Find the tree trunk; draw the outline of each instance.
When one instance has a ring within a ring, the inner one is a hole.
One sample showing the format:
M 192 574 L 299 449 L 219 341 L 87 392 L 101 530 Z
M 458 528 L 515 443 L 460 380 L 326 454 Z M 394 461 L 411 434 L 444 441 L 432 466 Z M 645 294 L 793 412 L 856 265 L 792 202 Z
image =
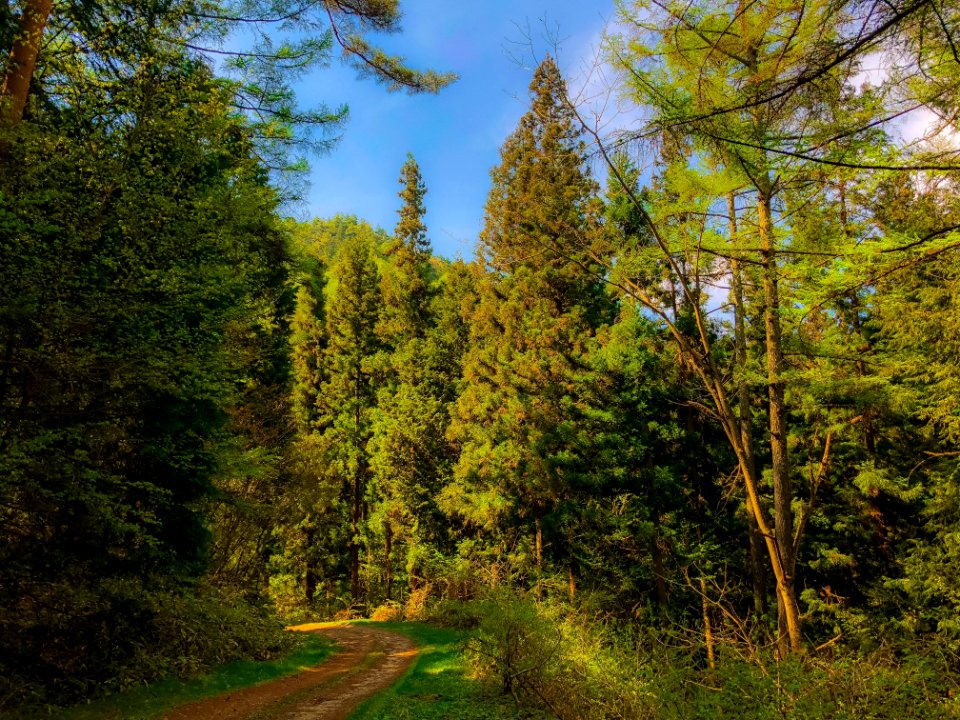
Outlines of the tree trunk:
M 716 667 L 715 656 L 715 642 L 707 593 L 707 588 L 705 579 L 702 576 L 699 581 L 702 601 L 702 614 L 704 626 L 704 635 L 707 657 L 708 667 L 711 672 L 715 671 Z
M 535 560 L 538 573 L 542 572 L 543 564 L 543 542 L 542 525 L 539 517 L 535 522 Z
M 384 550 L 385 554 L 384 567 L 385 599 L 388 601 L 392 600 L 392 585 L 393 581 L 392 562 L 392 557 L 393 535 L 392 526 L 389 520 L 386 520 L 384 529 L 385 535 L 385 545 Z
M 362 510 L 362 502 L 361 473 L 359 469 L 354 476 L 351 521 L 350 559 L 351 565 L 351 599 L 354 604 L 358 603 L 360 599 L 360 553 L 359 532 Z
M 748 511 L 754 519 L 763 541 L 776 582 L 778 605 L 784 608 L 784 642 L 781 646 L 799 652 L 802 648 L 800 630 L 800 614 L 794 591 L 792 559 L 794 555 L 792 537 L 786 545 L 780 542 L 768 519 L 768 511 L 761 501 L 759 489 L 760 485 L 749 445 L 745 445 L 739 417 L 734 410 L 726 391 L 724 373 L 712 362 L 712 345 L 701 310 L 695 304 L 693 308 L 698 324 L 698 347 L 691 344 L 688 337 L 673 323 L 660 304 L 652 300 L 648 294 L 627 276 L 619 279 L 624 289 L 664 320 L 684 360 L 697 375 L 710 395 L 723 430 L 736 456 L 746 490 Z M 783 477 L 786 457 L 783 446 L 785 427 L 783 408 L 783 387 L 779 376 L 780 366 L 779 362 L 774 368 L 777 382 L 771 392 L 778 407 L 778 466 L 781 474 L 774 506 L 782 508 L 785 499 Z M 669 249 L 638 196 L 630 190 L 628 183 L 618 174 L 621 187 L 627 190 L 632 203 L 643 216 L 647 225 L 674 271 L 680 273 Z M 770 198 L 768 193 L 762 201 L 762 229 L 769 247 L 762 255 L 767 262 L 766 269 L 774 271 L 771 279 L 776 280 Z M 775 302 L 767 313 L 775 331 L 771 335 L 777 342 L 775 357 L 782 361 L 782 351 L 779 346 L 780 339 L 778 306 Z M 583 127 L 597 140 L 607 165 L 614 173 L 618 173 L 617 167 L 594 130 L 584 123 Z M 782 538 L 785 518 L 781 517 L 778 526 Z M 777 288 L 775 283 L 771 289 L 776 300 Z
M 778 644 L 782 656 L 800 648 L 800 621 L 794 586 L 795 558 L 793 533 L 792 490 L 787 445 L 787 424 L 783 374 L 782 330 L 780 316 L 777 258 L 771 208 L 771 196 L 768 187 L 758 187 L 758 213 L 765 308 L 764 313 L 769 414 L 769 431 L 774 492 L 774 532 L 781 573 L 777 576 L 778 594 Z
M 665 611 L 669 602 L 669 595 L 666 580 L 666 570 L 664 560 L 663 551 L 660 544 L 659 517 L 655 521 L 655 530 L 651 540 L 650 547 L 657 601 L 661 611 Z
M 755 473 L 755 463 L 752 442 L 752 393 L 746 379 L 747 356 L 746 319 L 743 284 L 743 271 L 734 246 L 731 256 L 731 268 L 734 314 L 734 331 L 735 339 L 734 354 L 737 382 L 739 432 L 744 451 L 751 473 Z M 748 509 L 748 534 L 750 550 L 754 608 L 757 615 L 761 616 L 766 612 L 768 579 L 763 557 L 763 539 L 754 516 Z M 738 233 L 735 197 L 731 191 L 727 197 L 730 239 L 733 243 Z
M 3 78 L 0 84 L 0 126 L 13 126 L 20 122 L 24 111 L 43 35 L 53 4 L 52 0 L 28 0 L 24 3 L 20 27 L 9 53 Z
M 305 563 L 304 588 L 305 598 L 308 604 L 313 602 L 315 596 L 316 584 L 316 575 L 314 571 L 314 564 L 311 557 L 314 543 L 314 533 L 311 528 L 305 534 L 306 553 L 307 557 Z

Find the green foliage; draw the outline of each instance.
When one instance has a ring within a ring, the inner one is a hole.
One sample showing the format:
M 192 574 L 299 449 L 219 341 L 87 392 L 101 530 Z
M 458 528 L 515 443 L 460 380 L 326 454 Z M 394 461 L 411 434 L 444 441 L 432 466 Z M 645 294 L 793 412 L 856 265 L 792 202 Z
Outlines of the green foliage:
M 589 489 L 593 456 L 590 409 L 598 403 L 596 383 L 590 372 L 588 358 L 597 328 L 610 319 L 613 309 L 588 252 L 598 227 L 595 183 L 582 171 L 584 150 L 569 109 L 563 104 L 565 88 L 556 65 L 549 58 L 540 65 L 531 84 L 531 108 L 502 148 L 500 165 L 493 171 L 493 186 L 487 204 L 480 256 L 475 264 L 477 300 L 469 309 L 471 345 L 464 361 L 464 382 L 448 436 L 461 447 L 454 481 L 443 490 L 442 505 L 450 515 L 460 519 L 467 533 L 480 535 L 496 553 L 522 573 L 533 574 L 544 569 L 545 557 L 569 566 L 573 547 L 562 529 L 562 509 Z
M 683 634 L 675 635 L 663 630 L 635 631 L 626 626 L 606 626 L 562 608 L 503 593 L 469 607 L 479 619 L 479 628 L 467 651 L 479 676 L 512 693 L 525 704 L 548 710 L 559 719 L 587 718 L 662 719 L 740 717 L 757 719 L 790 718 L 947 718 L 955 715 L 954 684 L 944 663 L 929 653 L 898 658 L 882 647 L 868 655 L 840 653 L 817 657 L 794 657 L 776 663 L 765 652 L 746 658 L 736 646 L 720 643 L 715 668 L 707 667 Z
M 414 71 L 369 44 L 368 34 L 397 28 L 400 5 L 392 0 L 304 6 L 279 19 L 282 31 L 229 61 L 230 79 L 215 76 L 203 45 L 290 9 L 257 3 L 56 6 L 25 121 L 0 135 L 0 607 L 0 703 L 63 701 L 245 656 L 278 653 L 277 628 L 259 609 L 266 593 L 283 615 L 377 611 L 479 628 L 471 644 L 474 669 L 503 691 L 561 717 L 909 717 L 950 713 L 960 636 L 960 520 L 957 187 L 941 175 L 863 174 L 856 164 L 883 164 L 900 152 L 879 127 L 900 112 L 893 97 L 921 99 L 953 118 L 956 92 L 945 35 L 957 14 L 912 7 L 898 37 L 925 73 L 878 91 L 853 83 L 861 62 L 848 36 L 852 5 L 621 2 L 625 35 L 610 42 L 623 97 L 646 105 L 659 144 L 649 188 L 625 154 L 612 158 L 605 196 L 587 172 L 589 153 L 557 65 L 548 57 L 533 75 L 530 104 L 494 170 L 477 260 L 468 266 L 432 257 L 425 221 L 426 186 L 412 155 L 401 168 L 399 220 L 392 237 L 352 217 L 280 224 L 266 166 L 303 138 L 295 126 L 330 127 L 344 113 L 297 111 L 289 83 L 339 46 L 390 86 L 435 91 L 452 78 Z M 470 717 L 519 714 L 466 679 L 451 636 L 415 628 L 430 649 L 399 690 L 363 712 Z M 771 659 L 766 648 L 776 622 L 770 564 L 802 600 L 804 642 L 834 654 Z M 0 48 L 9 46 L 16 17 L 0 8 Z M 730 306 L 713 289 L 731 281 Z
M 87 616 L 77 618 L 78 590 L 61 587 L 63 601 L 49 608 L 52 617 L 39 616 L 34 627 L 25 627 L 22 642 L 36 641 L 42 630 L 43 649 L 29 648 L 30 652 L 39 652 L 47 665 L 42 676 L 36 669 L 37 661 L 6 667 L 0 688 L 6 706 L 30 708 L 20 712 L 26 717 L 35 717 L 44 705 L 58 705 L 120 693 L 117 703 L 153 706 L 155 692 L 128 690 L 166 678 L 192 678 L 217 666 L 243 660 L 271 661 L 289 652 L 295 641 L 266 609 L 249 605 L 241 598 L 210 592 L 187 596 L 177 589 L 166 591 L 108 581 L 94 593 L 89 591 L 85 597 Z M 161 697 L 174 696 L 160 702 L 170 704 L 184 692 L 212 694 L 223 682 L 224 672 L 209 687 L 206 681 L 185 684 L 173 681 L 162 683 L 158 692 Z M 55 661 L 70 677 L 63 679 L 49 677 Z M 256 665 L 241 665 L 243 674 Z M 236 677 L 234 685 L 245 682 Z M 115 705 L 111 699 L 103 707 Z
M 398 194 L 402 202 L 393 238 L 386 246 L 384 253 L 390 261 L 383 279 L 383 311 L 378 331 L 381 338 L 396 351 L 402 351 L 409 340 L 423 336 L 430 323 L 429 308 L 431 289 L 430 245 L 426 235 L 427 229 L 423 221 L 426 210 L 423 204 L 426 188 L 413 155 L 409 155 L 401 171 L 400 181 L 402 188 Z M 404 363 L 393 363 L 398 366 Z
M 191 583 L 207 569 L 209 533 L 205 520 L 229 413 L 255 371 L 239 340 L 262 327 L 261 317 L 274 306 L 284 249 L 272 215 L 276 201 L 243 139 L 243 128 L 229 111 L 226 97 L 207 70 L 175 54 L 145 62 L 98 116 L 66 108 L 18 131 L 3 173 L 0 252 L 11 279 L 0 292 L 0 313 L 5 319 L 0 340 L 6 360 L 0 402 L 2 549 L 1 617 L 5 666 L 56 689 L 50 699 L 73 695 L 108 679 L 133 659 L 142 637 L 136 619 L 150 617 L 154 594 L 192 596 Z
M 463 647 L 469 636 L 461 631 L 416 623 L 378 623 L 379 627 L 406 635 L 418 644 L 417 659 L 406 675 L 392 688 L 361 705 L 351 716 L 351 720 L 389 720 L 462 718 L 466 720 L 482 720 L 550 717 L 518 707 L 512 699 L 490 694 L 485 687 L 471 676 L 470 667 L 463 653 Z

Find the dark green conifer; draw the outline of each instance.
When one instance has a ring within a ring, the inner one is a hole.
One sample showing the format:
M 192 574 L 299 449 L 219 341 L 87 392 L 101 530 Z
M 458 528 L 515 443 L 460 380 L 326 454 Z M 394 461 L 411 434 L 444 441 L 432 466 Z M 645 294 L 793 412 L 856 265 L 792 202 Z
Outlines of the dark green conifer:
M 399 348 L 412 338 L 423 336 L 428 324 L 430 295 L 431 251 L 423 218 L 426 212 L 423 200 L 427 191 L 415 159 L 409 154 L 399 177 L 402 188 L 398 194 L 402 202 L 394 236 L 387 246 L 385 254 L 390 258 L 389 269 L 384 275 L 382 285 L 384 306 L 379 331 L 383 340 L 395 348 Z
M 320 406 L 319 423 L 322 430 L 321 445 L 326 464 L 326 481 L 341 490 L 341 502 L 348 510 L 350 529 L 349 548 L 351 597 L 355 603 L 361 599 L 360 553 L 367 509 L 366 497 L 370 475 L 369 455 L 367 450 L 378 389 L 369 361 L 382 347 L 375 331 L 381 307 L 380 279 L 371 244 L 364 236 L 357 236 L 342 246 L 335 257 L 332 273 L 333 288 L 329 299 L 326 325 L 328 342 L 324 358 L 327 377 L 318 398 Z
M 458 401 L 451 436 L 462 448 L 455 482 L 445 490 L 445 506 L 475 528 L 483 528 L 505 548 L 512 548 L 520 570 L 544 571 L 550 558 L 570 570 L 571 589 L 574 583 L 570 544 L 564 537 L 560 519 L 590 482 L 593 447 L 588 418 L 596 389 L 588 361 L 597 328 L 610 320 L 613 308 L 592 258 L 599 235 L 597 186 L 584 168 L 584 147 L 565 101 L 565 85 L 555 64 L 549 57 L 537 70 L 531 85 L 532 106 L 501 150 L 501 164 L 492 172 L 493 186 L 487 204 L 479 257 L 475 264 L 479 298 L 471 313 L 472 346 L 466 359 L 464 389 Z

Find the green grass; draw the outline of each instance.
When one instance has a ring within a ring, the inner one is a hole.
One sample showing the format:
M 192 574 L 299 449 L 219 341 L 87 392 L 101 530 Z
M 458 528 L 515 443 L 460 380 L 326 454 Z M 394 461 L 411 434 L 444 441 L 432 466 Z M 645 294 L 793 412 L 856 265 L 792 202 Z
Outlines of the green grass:
M 350 720 L 516 720 L 523 718 L 543 718 L 547 717 L 517 707 L 512 698 L 492 693 L 476 680 L 469 678 L 467 663 L 463 653 L 463 644 L 470 635 L 464 632 L 416 623 L 369 623 L 378 627 L 399 633 L 411 638 L 419 647 L 419 653 L 416 660 L 400 681 L 391 688 L 366 701 L 350 716 Z
M 287 657 L 273 661 L 239 661 L 219 667 L 207 675 L 187 680 L 167 679 L 147 686 L 129 689 L 95 702 L 71 708 L 46 716 L 34 712 L 31 717 L 51 717 L 60 720 L 149 720 L 178 705 L 291 675 L 321 662 L 333 653 L 335 646 L 330 640 L 317 635 L 305 635 L 303 644 Z

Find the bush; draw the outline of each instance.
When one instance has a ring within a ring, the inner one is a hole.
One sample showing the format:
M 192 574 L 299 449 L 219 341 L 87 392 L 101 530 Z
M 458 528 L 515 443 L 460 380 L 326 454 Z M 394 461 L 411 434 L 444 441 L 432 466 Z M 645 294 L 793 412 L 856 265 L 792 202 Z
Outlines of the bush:
M 169 590 L 146 592 L 143 587 L 126 582 L 113 584 L 105 583 L 79 613 L 76 590 L 70 598 L 74 612 L 62 623 L 43 617 L 36 627 L 23 628 L 0 663 L 0 709 L 33 704 L 64 705 L 166 677 L 188 677 L 217 665 L 240 659 L 272 660 L 297 641 L 284 632 L 282 624 L 264 608 L 256 607 L 241 599 L 212 593 Z M 62 652 L 63 647 L 77 647 L 76 653 Z M 49 634 L 39 634 L 38 628 L 44 628 Z
M 547 675 L 557 669 L 562 636 L 547 620 L 539 615 L 532 604 L 505 595 L 488 602 L 480 624 L 479 631 L 469 646 L 475 666 L 482 677 L 495 678 L 504 693 L 526 693 L 535 697 L 540 695 Z
M 419 588 L 410 592 L 404 605 L 403 614 L 404 619 L 410 621 L 427 621 L 429 614 L 429 604 L 433 590 L 433 586 L 428 583 Z
M 605 718 L 676 720 L 735 717 L 741 720 L 932 720 L 960 717 L 960 685 L 950 659 L 941 658 L 930 648 L 902 649 L 899 655 L 885 648 L 866 655 L 835 649 L 831 656 L 799 655 L 776 663 L 769 650 L 753 654 L 727 643 L 718 647 L 716 667 L 710 669 L 688 634 L 673 636 L 665 631 L 629 625 L 602 625 L 574 612 L 570 608 L 503 593 L 480 603 L 471 604 L 463 614 L 479 616 L 479 629 L 468 647 L 475 674 L 526 704 L 548 709 L 561 720 L 589 720 Z
M 402 615 L 402 610 L 399 604 L 393 601 L 388 601 L 375 609 L 371 614 L 370 619 L 379 622 L 392 622 L 400 620 Z
M 511 693 L 520 701 L 547 708 L 560 719 L 621 718 L 635 720 L 652 716 L 651 696 L 639 674 L 635 672 L 637 656 L 607 642 L 600 631 L 576 620 L 563 609 L 507 594 L 502 594 L 485 602 L 478 633 L 468 647 L 477 676 L 497 684 L 506 693 Z

